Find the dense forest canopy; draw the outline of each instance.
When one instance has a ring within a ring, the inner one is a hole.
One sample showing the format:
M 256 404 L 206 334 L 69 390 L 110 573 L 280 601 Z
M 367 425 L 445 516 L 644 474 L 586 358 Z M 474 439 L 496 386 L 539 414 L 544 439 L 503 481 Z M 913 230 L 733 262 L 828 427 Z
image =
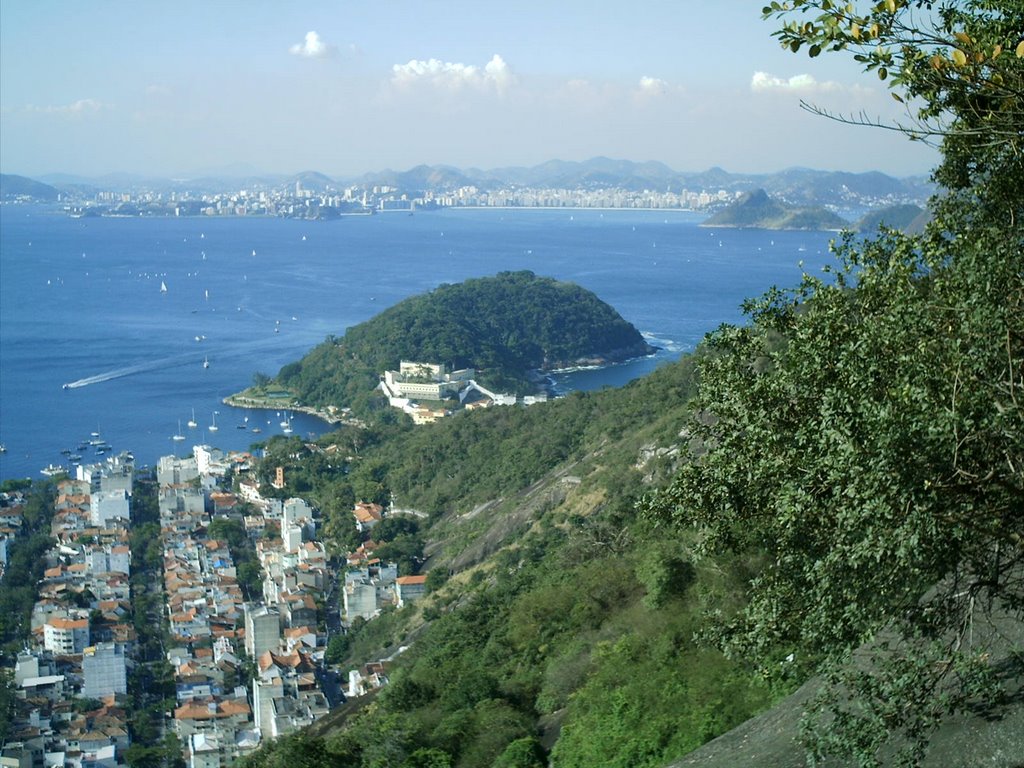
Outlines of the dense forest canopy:
M 805 721 L 811 755 L 839 754 L 872 766 L 903 734 L 902 758 L 915 763 L 925 752 L 928 730 L 947 711 L 998 704 L 1002 675 L 1021 675 L 1020 665 L 996 668 L 991 635 L 973 631 L 994 616 L 1019 622 L 1024 604 L 1024 231 L 1024 39 L 1024 4 L 1014 1 L 837 3 L 797 0 L 767 5 L 764 15 L 786 20 L 777 36 L 792 51 L 851 51 L 867 70 L 890 82 L 896 99 L 918 106 L 905 130 L 913 139 L 938 141 L 944 157 L 934 176 L 945 188 L 932 204 L 934 218 L 921 236 L 888 233 L 864 242 L 847 236 L 835 245 L 838 264 L 828 281 L 809 276 L 793 291 L 774 291 L 747 305 L 754 325 L 717 332 L 702 365 L 693 461 L 684 463 L 670 489 L 647 504 L 654 518 L 679 530 L 699 529 L 704 553 L 766 551 L 766 568 L 751 582 L 747 609 L 719 625 L 721 644 L 774 670 L 788 647 L 822 662 L 819 668 L 831 685 Z
M 297 362 L 282 367 L 277 380 L 294 391 L 307 404 L 350 404 L 366 397 L 384 370 L 397 370 L 401 360 L 447 364 L 451 369 L 477 368 L 481 383 L 504 391 L 531 392 L 528 373 L 535 369 L 552 369 L 586 362 L 617 361 L 653 352 L 636 329 L 607 304 L 580 286 L 520 271 L 444 285 L 427 294 L 408 298 L 368 321 L 348 329 L 342 338 L 330 338 Z

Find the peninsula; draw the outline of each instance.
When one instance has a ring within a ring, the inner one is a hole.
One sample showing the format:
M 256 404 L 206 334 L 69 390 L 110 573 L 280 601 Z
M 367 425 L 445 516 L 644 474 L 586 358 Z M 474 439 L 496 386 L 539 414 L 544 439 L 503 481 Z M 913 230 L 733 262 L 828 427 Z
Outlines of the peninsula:
M 517 271 L 440 286 L 431 292 L 406 299 L 368 321 L 347 329 L 343 337 L 330 336 L 298 361 L 284 366 L 269 386 L 288 393 L 293 401 L 312 408 L 351 407 L 358 413 L 381 395 L 376 389 L 385 371 L 398 370 L 402 361 L 430 361 L 453 370 L 474 368 L 477 382 L 499 393 L 534 394 L 545 372 L 574 366 L 611 364 L 655 352 L 632 324 L 592 293 L 574 284 L 536 275 L 529 271 Z

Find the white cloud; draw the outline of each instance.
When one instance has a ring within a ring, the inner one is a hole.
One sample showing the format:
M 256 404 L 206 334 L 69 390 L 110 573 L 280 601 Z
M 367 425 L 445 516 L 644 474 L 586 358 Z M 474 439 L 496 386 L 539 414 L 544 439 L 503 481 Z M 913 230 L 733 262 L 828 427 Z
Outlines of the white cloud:
M 337 52 L 335 46 L 329 44 L 324 41 L 316 31 L 309 31 L 306 34 L 303 42 L 292 45 L 289 50 L 291 54 L 308 58 L 322 58 L 330 56 Z
M 658 78 L 647 76 L 642 76 L 639 81 L 638 86 L 641 93 L 650 95 L 663 94 L 668 90 L 669 84 L 665 81 Z
M 394 64 L 391 82 L 398 87 L 410 87 L 421 82 L 433 87 L 451 90 L 459 90 L 465 87 L 470 87 L 482 90 L 492 89 L 501 93 L 517 81 L 508 64 L 496 53 L 489 62 L 482 67 L 460 63 L 445 62 L 433 58 L 426 60 L 410 60 L 407 64 Z
M 833 81 L 817 82 L 814 77 L 808 74 L 798 74 L 787 79 L 777 77 L 762 71 L 756 71 L 752 77 L 750 85 L 751 90 L 756 92 L 773 91 L 808 92 L 817 92 L 841 90 L 841 86 Z
M 96 99 L 87 98 L 85 99 L 80 99 L 67 105 L 38 107 L 39 106 L 30 105 L 26 107 L 25 111 L 35 113 L 70 116 L 83 116 L 95 114 L 106 108 L 108 106 Z

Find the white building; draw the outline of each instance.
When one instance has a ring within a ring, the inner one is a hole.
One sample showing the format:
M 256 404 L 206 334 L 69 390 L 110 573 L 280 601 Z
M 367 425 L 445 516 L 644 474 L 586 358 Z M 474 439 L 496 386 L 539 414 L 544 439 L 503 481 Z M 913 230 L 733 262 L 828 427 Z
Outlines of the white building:
M 91 574 L 114 573 L 130 574 L 131 553 L 129 547 L 124 545 L 114 545 L 114 546 L 87 548 L 85 554 L 85 561 Z
M 312 507 L 304 500 L 300 498 L 290 498 L 284 502 L 281 520 L 281 532 L 283 544 L 283 548 L 286 553 L 296 553 L 303 542 L 314 539 L 316 534 L 315 524 Z
M 347 621 L 351 622 L 357 617 L 361 617 L 365 620 L 371 620 L 376 614 L 378 609 L 377 600 L 377 587 L 369 582 L 361 581 L 346 581 L 342 591 L 344 612 Z
M 87 618 L 74 619 L 64 616 L 51 616 L 43 626 L 44 630 L 44 648 L 56 654 L 65 655 L 81 654 L 89 643 L 89 626 Z
M 124 489 L 110 490 L 90 494 L 90 515 L 92 524 L 101 527 L 108 527 L 111 522 L 119 519 L 126 521 L 130 520 L 129 503 L 129 495 Z
M 395 585 L 398 607 L 402 607 L 408 603 L 423 597 L 426 593 L 426 576 L 422 575 L 397 577 Z
M 222 450 L 204 444 L 193 446 L 193 451 L 197 465 L 197 468 L 200 475 L 209 475 L 211 474 L 222 475 L 226 472 L 229 465 L 224 461 L 225 457 Z
M 83 652 L 82 665 L 83 682 L 82 695 L 88 698 L 98 698 L 116 693 L 127 693 L 127 671 L 124 645 L 116 643 L 101 643 L 94 646 L 86 647 Z
M 187 483 L 200 475 L 195 457 L 181 458 L 174 456 L 164 456 L 159 459 L 157 470 L 158 483 L 162 486 Z
M 445 364 L 438 364 L 401 361 L 399 371 L 385 371 L 383 382 L 384 388 L 389 397 L 431 400 L 441 400 L 456 396 L 475 376 L 475 369 L 464 369 L 450 372 Z
M 88 483 L 92 495 L 103 492 L 110 492 L 123 491 L 130 497 L 132 493 L 132 486 L 134 467 L 134 460 L 129 453 L 123 453 L 116 456 L 111 456 L 104 461 L 92 464 L 85 464 L 75 467 L 76 479 Z
M 245 649 L 250 658 L 256 659 L 269 650 L 275 651 L 279 648 L 281 640 L 281 618 L 279 610 L 275 608 L 245 603 Z

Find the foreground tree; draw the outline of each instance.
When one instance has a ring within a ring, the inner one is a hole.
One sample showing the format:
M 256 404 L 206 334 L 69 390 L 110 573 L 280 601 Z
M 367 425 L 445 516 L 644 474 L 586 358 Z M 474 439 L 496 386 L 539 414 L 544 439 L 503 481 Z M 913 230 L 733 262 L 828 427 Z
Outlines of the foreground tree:
M 682 467 L 669 490 L 646 503 L 651 516 L 663 523 L 699 527 L 703 552 L 731 551 L 764 555 L 765 567 L 750 585 L 748 605 L 740 615 L 721 617 L 717 637 L 726 649 L 759 659 L 765 670 L 821 671 L 828 686 L 805 720 L 809 755 L 839 754 L 871 766 L 897 742 L 903 760 L 913 765 L 925 753 L 928 731 L 945 712 L 998 702 L 1000 678 L 990 654 L 996 633 L 982 628 L 1019 622 L 1024 608 L 1024 229 L 1024 3 L 1016 1 L 834 3 L 829 0 L 793 0 L 766 6 L 764 15 L 785 19 L 778 38 L 793 51 L 852 51 L 859 62 L 891 84 L 896 99 L 917 106 L 904 130 L 914 139 L 935 140 L 943 149 L 931 226 L 918 238 L 887 232 L 868 242 L 846 237 L 834 246 L 839 265 L 823 279 L 807 276 L 794 291 L 774 291 L 747 306 L 753 326 L 721 329 L 710 339 L 702 359 L 702 382 L 692 427 L 694 458 Z

